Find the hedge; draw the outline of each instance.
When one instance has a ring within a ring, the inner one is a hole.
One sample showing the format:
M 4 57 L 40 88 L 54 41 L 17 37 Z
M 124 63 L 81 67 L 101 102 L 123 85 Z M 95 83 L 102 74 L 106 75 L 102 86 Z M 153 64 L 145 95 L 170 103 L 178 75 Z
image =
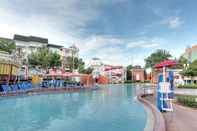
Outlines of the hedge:
M 125 80 L 124 83 L 132 83 L 134 81 L 130 80 Z
M 197 89 L 197 84 L 187 84 L 185 85 L 179 85 L 178 88 L 184 88 L 193 89 Z
M 197 108 L 197 96 L 191 96 L 183 95 L 179 95 L 181 96 L 177 96 L 177 101 L 181 104 L 185 106 L 192 107 L 193 108 Z
M 143 81 L 145 82 L 138 81 L 126 80 L 125 79 L 124 83 L 150 83 L 150 81 L 148 80 Z

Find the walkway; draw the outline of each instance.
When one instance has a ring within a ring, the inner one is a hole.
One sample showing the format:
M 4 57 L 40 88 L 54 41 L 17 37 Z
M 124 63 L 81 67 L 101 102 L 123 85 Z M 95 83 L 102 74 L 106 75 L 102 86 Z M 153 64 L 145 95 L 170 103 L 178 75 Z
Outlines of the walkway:
M 162 113 L 165 119 L 166 125 L 166 127 L 167 131 L 197 131 L 197 110 L 192 109 L 190 108 L 184 107 L 180 105 L 176 104 L 173 104 L 174 111 L 172 112 Z M 154 104 L 156 103 L 154 98 L 152 97 L 154 96 L 147 96 L 146 99 L 150 101 L 150 102 Z
M 184 95 L 196 95 L 197 97 L 197 89 L 175 89 L 175 94 Z
M 167 131 L 196 131 L 197 129 L 197 110 L 196 110 L 189 108 L 185 107 L 175 104 L 173 105 L 174 111 L 174 112 L 163 113 L 163 115 L 165 119 L 166 123 L 166 127 Z

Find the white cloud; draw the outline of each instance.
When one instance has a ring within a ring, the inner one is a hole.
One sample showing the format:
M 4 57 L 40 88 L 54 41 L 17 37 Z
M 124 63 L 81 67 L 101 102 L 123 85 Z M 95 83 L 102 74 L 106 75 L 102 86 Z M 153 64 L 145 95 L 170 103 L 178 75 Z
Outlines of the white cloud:
M 108 47 L 104 48 L 101 50 L 97 50 L 95 53 L 96 57 L 99 57 L 105 64 L 120 65 L 120 62 L 123 66 L 124 65 L 128 64 L 128 56 L 126 55 L 126 51 L 125 53 L 123 48 L 116 47 L 118 46 L 114 46 L 112 47 Z
M 100 48 L 107 46 L 112 46 L 121 45 L 123 40 L 121 39 L 116 38 L 107 36 L 96 35 L 92 35 L 94 36 L 91 36 L 85 39 L 79 39 L 79 41 L 75 44 L 83 51 L 93 51 Z
M 161 22 L 163 24 L 168 26 L 169 28 L 174 29 L 179 27 L 185 22 L 180 19 L 182 18 L 175 16 L 177 17 L 171 17 Z
M 63 45 L 67 47 L 73 44 L 75 44 L 79 47 L 80 51 L 80 55 L 84 58 L 87 63 L 93 57 L 98 57 L 102 59 L 105 63 L 110 64 L 121 64 L 125 65 L 129 63 L 128 49 L 137 48 L 154 48 L 159 47 L 160 41 L 156 39 L 139 39 L 135 41 L 131 39 L 127 39 L 110 36 L 96 35 L 92 35 L 88 37 L 81 37 L 81 33 L 85 30 L 87 25 L 92 22 L 99 17 L 102 6 L 107 1 L 103 0 L 89 0 L 85 1 L 77 0 L 60 0 L 57 2 L 53 0 L 22 0 L 18 1 L 14 0 L 15 4 L 9 1 L 0 2 L 0 36 L 5 37 L 12 38 L 14 34 L 33 35 L 48 38 L 50 43 Z M 177 24 L 180 20 L 175 19 L 175 21 L 170 23 L 174 26 L 173 23 Z M 124 0 L 116 0 L 115 2 L 124 2 Z M 138 64 L 140 59 L 136 59 L 136 64 Z M 142 64 L 143 59 L 141 59 Z
M 0 36 L 12 38 L 14 34 L 19 33 L 17 34 L 35 35 L 43 37 L 47 37 L 53 43 L 58 43 L 64 40 L 69 43 L 75 41 L 81 32 L 85 27 L 89 23 L 99 17 L 100 7 L 103 3 L 103 1 L 97 1 L 91 2 L 91 7 L 89 3 L 91 1 L 89 0 L 82 2 L 79 0 L 59 0 L 57 3 L 53 0 L 40 0 L 36 1 L 32 0 L 26 1 L 27 0 L 15 1 L 9 2 L 11 1 L 0 1 L 0 28 L 1 28 L 0 32 Z
M 160 40 L 155 38 L 151 39 L 141 39 L 134 41 L 129 42 L 127 45 L 128 48 L 154 48 L 159 47 L 160 43 Z

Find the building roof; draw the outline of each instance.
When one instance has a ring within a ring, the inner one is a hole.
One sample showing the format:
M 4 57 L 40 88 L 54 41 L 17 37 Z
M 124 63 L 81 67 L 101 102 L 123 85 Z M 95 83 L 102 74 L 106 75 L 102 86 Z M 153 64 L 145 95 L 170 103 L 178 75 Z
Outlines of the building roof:
M 143 69 L 140 65 L 136 65 L 132 68 L 135 69 Z
M 25 41 L 26 42 L 30 42 L 30 41 L 44 43 L 48 43 L 48 39 L 34 36 L 26 36 L 15 34 L 14 36 L 14 40 Z
M 56 48 L 60 49 L 64 47 L 60 45 L 51 44 L 46 45 L 49 47 Z

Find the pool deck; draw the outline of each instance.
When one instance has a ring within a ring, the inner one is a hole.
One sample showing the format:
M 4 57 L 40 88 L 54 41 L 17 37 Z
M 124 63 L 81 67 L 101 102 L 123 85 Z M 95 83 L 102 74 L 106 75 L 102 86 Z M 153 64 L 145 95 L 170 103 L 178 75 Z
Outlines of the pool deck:
M 172 112 L 170 112 L 162 113 L 165 120 L 166 127 L 166 131 L 196 131 L 197 129 L 197 110 L 195 109 L 190 108 L 182 106 L 176 103 L 173 103 L 173 107 L 174 111 Z M 154 97 L 149 95 L 144 98 L 149 101 L 151 103 L 155 105 L 156 102 L 155 101 Z

